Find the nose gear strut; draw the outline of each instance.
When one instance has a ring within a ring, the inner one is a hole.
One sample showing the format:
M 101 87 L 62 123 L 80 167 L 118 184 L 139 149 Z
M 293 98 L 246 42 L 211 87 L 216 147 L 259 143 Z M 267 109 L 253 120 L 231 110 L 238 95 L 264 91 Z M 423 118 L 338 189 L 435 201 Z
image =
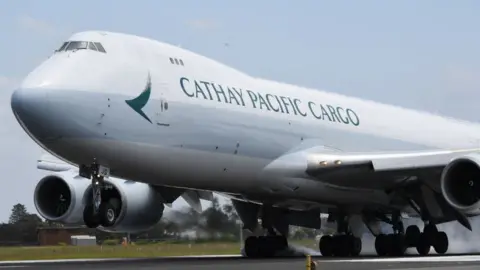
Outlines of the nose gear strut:
M 94 158 L 94 160 L 90 166 L 80 166 L 80 175 L 87 178 L 91 178 L 92 195 L 92 199 L 91 203 L 87 204 L 83 212 L 84 222 L 89 228 L 95 228 L 101 225 L 105 227 L 109 227 L 115 224 L 117 217 L 117 211 L 109 201 L 108 198 L 102 198 L 102 192 L 105 188 L 105 178 L 108 178 L 110 174 L 109 168 L 99 165 Z

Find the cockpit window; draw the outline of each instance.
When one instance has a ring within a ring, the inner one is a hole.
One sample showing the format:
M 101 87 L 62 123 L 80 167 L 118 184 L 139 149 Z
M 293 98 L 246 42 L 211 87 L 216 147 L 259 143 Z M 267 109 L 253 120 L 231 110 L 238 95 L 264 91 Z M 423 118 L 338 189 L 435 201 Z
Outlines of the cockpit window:
M 105 49 L 104 48 L 101 43 L 97 42 L 79 41 L 67 41 L 69 42 L 64 42 L 62 45 L 56 52 L 65 51 L 72 51 L 76 50 L 85 49 L 106 53 Z
M 107 52 L 105 50 L 101 43 L 97 42 L 94 42 L 98 50 L 99 51 L 105 53 Z
M 60 48 L 56 50 L 57 52 L 60 51 L 64 50 L 68 44 L 68 42 L 64 42 Z
M 71 50 L 86 49 L 88 48 L 88 42 L 82 41 L 73 41 L 69 43 L 66 49 L 67 51 Z
M 89 42 L 88 45 L 88 49 L 92 50 L 97 51 L 97 49 L 94 44 L 93 42 Z

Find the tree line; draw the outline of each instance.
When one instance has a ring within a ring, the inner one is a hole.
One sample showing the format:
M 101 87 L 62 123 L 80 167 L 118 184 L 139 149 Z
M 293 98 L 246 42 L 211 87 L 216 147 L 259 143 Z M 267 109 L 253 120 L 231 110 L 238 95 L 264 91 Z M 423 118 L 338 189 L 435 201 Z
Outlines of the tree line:
M 211 206 L 199 213 L 188 207 L 179 210 L 171 209 L 165 210 L 163 217 L 151 230 L 144 232 L 128 235 L 132 241 L 141 242 L 152 242 L 168 240 L 190 240 L 195 239 L 196 241 L 207 240 L 238 241 L 240 237 L 240 233 L 242 225 L 240 220 L 232 204 L 228 203 L 220 206 L 218 198 L 214 197 Z M 18 203 L 12 207 L 11 214 L 7 223 L 0 223 L 0 246 L 15 245 L 38 245 L 38 228 L 65 227 L 63 224 L 44 220 L 36 214 L 28 212 L 25 205 Z M 110 233 L 94 229 L 84 229 L 89 235 L 95 235 L 99 241 L 109 240 L 120 241 L 127 234 Z M 297 228 L 292 230 L 292 238 L 310 238 L 315 236 L 315 230 Z
M 146 241 L 155 241 L 167 239 L 204 238 L 205 239 L 219 238 L 234 239 L 239 237 L 239 219 L 231 204 L 226 204 L 221 207 L 217 198 L 214 198 L 212 205 L 201 213 L 196 212 L 190 208 L 186 208 L 178 210 L 166 210 L 160 222 L 148 231 L 129 235 L 132 240 L 140 239 Z M 0 245 L 4 246 L 9 245 L 34 245 L 38 244 L 38 228 L 64 227 L 64 224 L 44 220 L 36 214 L 27 212 L 25 205 L 18 203 L 13 206 L 11 212 L 8 222 L 0 223 Z M 85 229 L 91 234 L 95 234 L 99 240 L 112 239 L 121 239 L 127 234 L 111 233 L 93 229 Z

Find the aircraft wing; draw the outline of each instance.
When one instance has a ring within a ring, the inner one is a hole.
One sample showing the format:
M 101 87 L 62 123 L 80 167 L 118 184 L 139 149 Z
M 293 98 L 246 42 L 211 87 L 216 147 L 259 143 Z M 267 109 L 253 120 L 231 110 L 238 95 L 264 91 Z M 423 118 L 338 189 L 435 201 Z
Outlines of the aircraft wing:
M 277 159 L 266 167 L 265 171 L 280 173 L 295 177 L 306 177 L 334 185 L 362 188 L 379 189 L 391 188 L 403 181 L 420 178 L 430 184 L 432 188 L 440 188 L 440 177 L 445 167 L 454 160 L 465 157 L 466 158 L 480 159 L 480 149 L 448 150 L 439 150 L 408 152 L 377 152 L 357 153 L 328 150 L 324 151 L 320 148 L 320 152 L 306 151 L 302 150 L 297 152 L 289 153 Z
M 408 152 L 385 152 L 349 153 L 323 147 L 315 149 L 306 149 L 288 153 L 280 157 L 264 168 L 266 173 L 272 173 L 284 177 L 309 179 L 321 182 L 333 187 L 349 188 L 353 193 L 355 189 L 369 189 L 385 191 L 392 198 L 400 198 L 400 205 L 413 208 L 421 216 L 426 215 L 427 211 L 439 222 L 457 220 L 466 227 L 471 228 L 466 217 L 480 215 L 480 189 L 475 186 L 475 182 L 480 176 L 480 149 L 444 150 L 439 150 Z
M 75 169 L 77 168 L 73 165 L 68 163 L 67 162 L 48 153 L 44 153 L 37 161 L 37 168 L 43 170 L 58 172 L 72 170 L 70 169 Z

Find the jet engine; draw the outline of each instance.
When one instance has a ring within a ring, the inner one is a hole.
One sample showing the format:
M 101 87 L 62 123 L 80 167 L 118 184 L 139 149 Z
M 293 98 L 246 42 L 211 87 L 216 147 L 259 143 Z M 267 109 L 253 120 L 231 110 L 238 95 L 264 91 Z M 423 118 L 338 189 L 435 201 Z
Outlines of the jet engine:
M 454 159 L 444 168 L 441 178 L 441 190 L 444 197 L 449 204 L 456 209 L 466 214 L 472 214 L 480 210 L 480 155 L 476 154 L 472 154 Z
M 77 175 L 73 172 L 69 171 L 65 171 L 65 172 L 52 174 L 44 177 L 37 183 L 34 193 L 34 202 L 37 212 L 43 217 L 48 220 L 68 224 L 79 224 L 83 223 L 84 194 L 91 183 L 86 179 Z
M 117 218 L 114 225 L 106 228 L 104 226 L 101 230 L 113 232 L 138 232 L 148 230 L 158 223 L 163 215 L 164 208 L 163 199 L 160 193 L 151 186 L 147 184 L 116 178 L 110 178 L 105 181 L 106 188 L 102 193 L 102 197 L 107 197 L 110 201 L 114 200 L 118 211 Z M 93 191 L 90 184 L 85 193 L 85 203 L 91 203 L 93 199 Z
M 134 232 L 145 231 L 156 225 L 163 215 L 164 206 L 161 194 L 148 184 L 125 180 L 112 177 L 105 181 L 105 189 L 102 193 L 102 197 L 107 196 L 109 200 L 114 201 L 118 210 L 117 219 L 114 225 L 107 228 L 103 227 L 99 227 L 100 230 L 115 232 Z M 34 200 L 35 206 L 39 214 L 46 219 L 66 224 L 83 224 L 83 211 L 87 203 L 91 202 L 93 198 L 91 184 L 90 180 L 77 175 L 75 171 L 67 171 L 46 176 L 40 180 L 35 189 L 34 196 Z

